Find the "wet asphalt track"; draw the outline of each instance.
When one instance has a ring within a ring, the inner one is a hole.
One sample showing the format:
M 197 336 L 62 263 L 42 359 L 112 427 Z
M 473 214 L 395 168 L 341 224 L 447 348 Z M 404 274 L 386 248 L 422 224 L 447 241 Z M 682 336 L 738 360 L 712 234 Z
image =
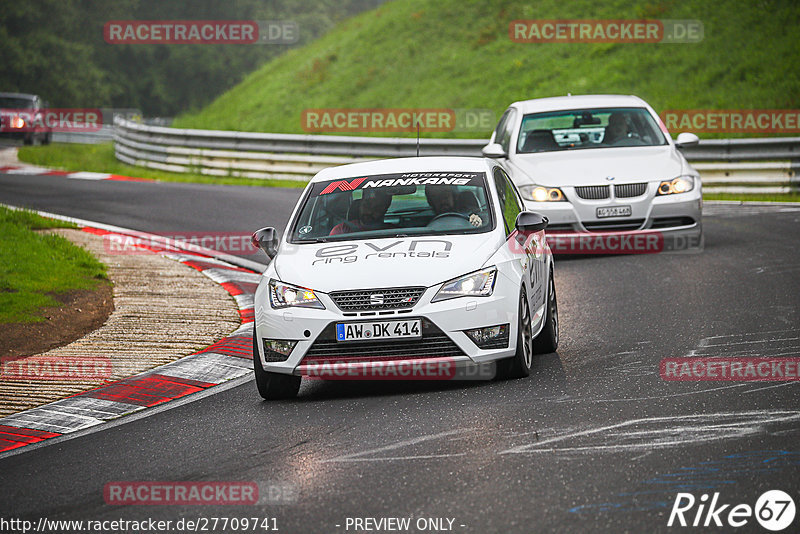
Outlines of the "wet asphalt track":
M 800 387 L 799 383 L 665 382 L 658 376 L 661 358 L 685 356 L 800 356 L 800 208 L 723 208 L 708 206 L 705 224 L 706 248 L 702 254 L 593 257 L 557 261 L 556 275 L 562 335 L 559 353 L 538 357 L 534 374 L 527 380 L 460 384 L 306 382 L 295 401 L 262 403 L 252 381 L 208 397 L 80 437 L 0 459 L 0 517 L 101 520 L 122 518 L 275 517 L 281 532 L 344 532 L 347 517 L 433 517 L 454 519 L 453 532 L 667 532 L 667 518 L 677 492 L 720 493 L 720 502 L 753 504 L 766 489 L 786 490 L 800 506 Z M 301 190 L 70 180 L 64 178 L 0 175 L 0 201 L 146 231 L 249 231 L 265 225 L 283 226 Z M 250 506 L 106 506 L 102 495 L 107 481 L 247 481 L 288 484 L 299 492 L 296 502 Z M 737 532 L 762 531 L 753 519 Z

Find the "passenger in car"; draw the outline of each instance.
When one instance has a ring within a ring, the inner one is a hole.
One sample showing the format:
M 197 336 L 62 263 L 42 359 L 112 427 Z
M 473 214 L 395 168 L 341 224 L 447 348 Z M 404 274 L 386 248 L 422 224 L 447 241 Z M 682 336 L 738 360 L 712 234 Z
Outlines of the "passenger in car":
M 532 152 L 553 151 L 558 150 L 561 148 L 556 141 L 551 130 L 543 129 L 537 129 L 528 132 L 523 146 L 520 152 L 527 153 Z
M 392 196 L 382 191 L 371 189 L 363 192 L 362 199 L 353 201 L 348 212 L 348 220 L 339 224 L 332 229 L 329 235 L 335 235 L 356 232 L 382 229 L 387 227 L 384 221 L 384 217 L 392 201 Z
M 605 129 L 603 144 L 613 144 L 628 137 L 628 123 L 625 114 L 621 113 L 613 113 L 609 117 L 608 124 Z

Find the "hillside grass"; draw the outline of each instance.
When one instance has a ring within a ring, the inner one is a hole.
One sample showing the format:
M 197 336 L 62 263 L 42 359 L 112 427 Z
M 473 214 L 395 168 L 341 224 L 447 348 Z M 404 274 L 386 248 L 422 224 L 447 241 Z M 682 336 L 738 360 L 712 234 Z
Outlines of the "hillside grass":
M 688 109 L 795 109 L 800 107 L 800 43 L 800 6 L 796 2 L 732 0 L 711 3 L 703 0 L 663 1 L 529 0 L 465 2 L 461 0 L 407 0 L 390 2 L 339 24 L 325 36 L 301 48 L 292 50 L 262 66 L 200 112 L 181 115 L 174 124 L 178 127 L 303 134 L 301 112 L 309 108 L 488 108 L 499 116 L 508 104 L 516 100 L 571 94 L 607 93 L 638 94 L 658 111 Z M 691 19 L 703 22 L 705 38 L 699 43 L 676 44 L 610 43 L 513 43 L 507 34 L 510 21 L 518 19 Z M 467 133 L 425 133 L 425 137 L 488 137 L 491 129 Z M 736 134 L 699 134 L 703 137 L 736 137 Z

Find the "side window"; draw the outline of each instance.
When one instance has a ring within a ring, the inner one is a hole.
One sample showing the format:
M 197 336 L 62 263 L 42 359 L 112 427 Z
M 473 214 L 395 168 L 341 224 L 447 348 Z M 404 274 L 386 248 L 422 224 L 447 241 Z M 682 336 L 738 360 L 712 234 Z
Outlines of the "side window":
M 515 229 L 516 218 L 523 209 L 521 203 L 509 178 L 501 168 L 496 167 L 493 173 L 498 196 L 502 211 L 502 215 L 504 222 L 507 236 Z
M 515 125 L 516 113 L 515 109 L 509 109 L 506 118 L 503 130 L 500 138 L 496 138 L 496 142 L 502 146 L 506 153 L 508 153 L 510 146 L 513 130 Z
M 508 118 L 512 111 L 511 109 L 508 109 L 503 115 L 498 123 L 494 132 L 494 143 L 500 143 Z

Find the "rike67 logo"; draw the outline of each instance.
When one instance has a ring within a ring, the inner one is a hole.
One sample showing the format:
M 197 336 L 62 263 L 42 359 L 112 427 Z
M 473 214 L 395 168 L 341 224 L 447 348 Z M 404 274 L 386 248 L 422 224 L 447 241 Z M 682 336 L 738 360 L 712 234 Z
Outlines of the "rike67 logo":
M 725 526 L 736 528 L 753 524 L 753 517 L 761 527 L 770 531 L 783 531 L 793 523 L 796 513 L 796 507 L 794 501 L 790 495 L 780 490 L 768 490 L 756 500 L 755 507 L 745 503 L 734 504 L 720 502 L 720 495 L 717 491 L 711 496 L 704 494 L 698 499 L 692 493 L 678 493 L 675 500 L 667 523 L 668 527 L 676 526 L 687 527 L 721 527 Z

